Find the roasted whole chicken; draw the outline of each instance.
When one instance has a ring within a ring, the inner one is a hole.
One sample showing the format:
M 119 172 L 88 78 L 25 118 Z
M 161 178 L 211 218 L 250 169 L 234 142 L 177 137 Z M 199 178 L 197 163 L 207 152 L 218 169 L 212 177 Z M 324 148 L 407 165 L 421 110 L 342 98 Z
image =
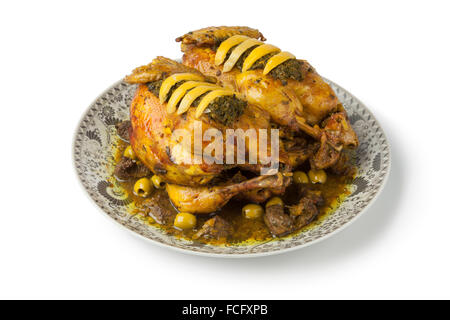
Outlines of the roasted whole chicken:
M 210 27 L 187 33 L 175 40 L 181 43 L 181 48 L 184 53 L 183 58 L 183 63 L 200 71 L 206 75 L 216 78 L 221 85 L 239 92 L 248 102 L 256 105 L 269 113 L 272 121 L 289 129 L 294 133 L 303 132 L 312 137 L 320 143 L 310 161 L 313 168 L 320 169 L 330 167 L 338 161 L 341 150 L 345 148 L 355 148 L 358 144 L 358 139 L 349 122 L 345 111 L 331 87 L 327 84 L 307 61 L 296 59 L 293 54 L 281 50 L 275 46 L 263 43 L 266 39 L 258 30 L 246 27 Z
M 292 54 L 264 42 L 265 38 L 258 30 L 245 27 L 210 27 L 191 32 L 177 39 L 184 53 L 182 63 L 163 57 L 157 57 L 151 63 L 137 68 L 124 79 L 127 83 L 136 85 L 136 92 L 130 106 L 130 120 L 116 124 L 118 134 L 127 144 L 113 172 L 119 182 L 134 183 L 131 192 L 143 200 L 134 207 L 156 223 L 188 232 L 192 241 L 201 238 L 225 239 L 233 233 L 234 239 L 245 240 L 251 237 L 267 239 L 273 236 L 280 237 L 300 229 L 312 222 L 328 206 L 346 191 L 346 179 L 354 176 L 353 166 L 349 165 L 347 149 L 358 147 L 358 139 L 350 124 L 346 112 L 333 91 L 307 61 L 298 59 Z M 245 201 L 247 204 L 239 209 L 243 213 L 233 218 L 226 215 L 228 209 Z M 203 223 L 197 228 L 197 218 Z M 245 133 L 242 139 L 236 132 Z
M 200 150 L 196 150 L 193 141 L 197 129 L 202 138 L 209 129 L 218 129 L 225 138 L 227 129 L 241 130 L 254 129 L 259 134 L 259 129 L 271 131 L 270 117 L 267 112 L 239 98 L 237 93 L 229 89 L 225 89 L 214 83 L 215 79 L 203 75 L 198 71 L 166 58 L 158 57 L 148 65 L 136 69 L 124 80 L 138 85 L 130 110 L 131 128 L 129 136 L 130 143 L 138 159 L 166 182 L 169 196 L 174 204 L 185 211 L 199 213 L 210 213 L 225 205 L 235 194 L 253 191 L 258 193 L 261 189 L 277 191 L 290 183 L 290 178 L 278 179 L 268 176 L 262 176 L 251 180 L 216 188 L 200 187 L 209 184 L 224 171 L 237 167 L 256 173 L 261 169 L 262 163 L 251 163 L 247 160 L 240 164 L 226 164 L 226 158 L 231 150 L 237 154 L 238 148 L 236 139 L 224 141 L 222 150 L 207 162 L 204 153 L 210 142 L 201 140 Z M 289 168 L 289 159 L 287 151 L 279 150 L 279 160 L 286 163 L 284 169 Z M 266 156 L 271 157 L 271 144 L 267 144 Z M 198 205 L 199 199 L 211 200 L 208 204 Z M 264 192 L 265 196 L 261 198 L 262 201 L 271 196 L 272 192 Z M 249 144 L 245 144 L 246 158 L 248 160 Z M 195 162 L 196 155 L 200 155 L 199 161 Z M 236 154 L 232 154 L 231 159 L 237 159 Z M 176 133 L 181 132 L 186 135 L 180 135 Z M 217 159 L 218 154 L 222 155 Z M 233 147 L 229 148 L 230 143 Z

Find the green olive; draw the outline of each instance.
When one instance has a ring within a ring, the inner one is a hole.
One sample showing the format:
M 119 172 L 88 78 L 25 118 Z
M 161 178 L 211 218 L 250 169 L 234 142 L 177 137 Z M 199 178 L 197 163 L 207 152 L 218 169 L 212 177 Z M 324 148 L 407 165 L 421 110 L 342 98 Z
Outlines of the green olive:
M 190 229 L 194 228 L 196 225 L 196 216 L 190 213 L 189 213 L 182 212 L 177 214 L 174 221 L 174 226 L 178 228 L 183 230 Z
M 310 180 L 313 184 L 318 183 L 325 183 L 327 179 L 327 175 L 325 171 L 323 170 L 315 170 L 311 169 L 308 173 L 309 178 Z
M 153 186 L 151 182 L 148 178 L 140 178 L 134 185 L 134 189 L 133 187 L 134 193 L 138 196 L 143 197 L 147 197 L 153 190 Z
M 306 173 L 302 171 L 295 171 L 293 174 L 293 179 L 294 183 L 301 184 L 305 184 L 309 183 L 309 181 L 308 177 Z
M 161 179 L 162 178 L 156 175 L 153 175 L 151 179 L 155 188 L 159 189 L 163 189 L 165 186 L 165 182 Z
M 257 204 L 247 204 L 249 205 L 245 205 L 242 209 L 242 212 L 245 218 L 250 219 L 255 219 L 259 218 L 263 215 L 264 211 L 263 207 Z
M 131 147 L 132 146 L 127 146 L 125 150 L 124 151 L 123 155 L 126 157 L 131 159 L 134 160 L 136 159 L 136 155 Z
M 270 199 L 266 204 L 266 208 L 267 208 L 274 205 L 279 205 L 283 206 L 284 204 L 282 199 L 278 197 L 274 197 Z

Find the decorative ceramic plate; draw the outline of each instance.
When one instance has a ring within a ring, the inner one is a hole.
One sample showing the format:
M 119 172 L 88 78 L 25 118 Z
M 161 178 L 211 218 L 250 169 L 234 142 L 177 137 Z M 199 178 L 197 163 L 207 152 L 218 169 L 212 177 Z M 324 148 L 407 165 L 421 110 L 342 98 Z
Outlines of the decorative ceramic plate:
M 117 143 L 115 123 L 129 118 L 129 107 L 135 92 L 136 86 L 120 82 L 116 83 L 97 98 L 89 108 L 81 120 L 74 137 L 74 164 L 81 183 L 91 198 L 108 216 L 127 229 L 155 243 L 190 253 L 221 257 L 249 257 L 275 254 L 301 248 L 327 238 L 347 226 L 363 213 L 376 198 L 384 186 L 388 176 L 390 167 L 390 154 L 388 142 L 382 128 L 370 111 L 354 96 L 333 82 L 326 80 L 330 84 L 347 111 L 350 121 L 360 140 L 360 145 L 353 156 L 359 172 L 349 189 L 351 193 L 340 205 L 337 210 L 327 216 L 314 227 L 286 238 L 276 239 L 251 245 L 239 245 L 217 246 L 203 244 L 181 239 L 168 235 L 161 229 L 149 225 L 128 213 L 127 208 L 131 201 L 126 193 L 119 188 L 111 187 L 109 180 L 114 169 L 112 146 Z

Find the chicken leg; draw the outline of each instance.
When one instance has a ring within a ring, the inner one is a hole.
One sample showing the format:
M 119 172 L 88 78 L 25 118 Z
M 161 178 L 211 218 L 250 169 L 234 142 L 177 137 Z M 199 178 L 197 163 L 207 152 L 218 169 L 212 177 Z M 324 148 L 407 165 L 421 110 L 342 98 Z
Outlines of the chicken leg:
M 192 213 L 203 214 L 210 213 L 216 211 L 225 205 L 232 197 L 244 192 L 247 192 L 253 190 L 271 188 L 279 188 L 286 184 L 289 184 L 290 178 L 284 176 L 280 173 L 270 176 L 261 176 L 235 184 L 209 187 L 208 186 L 196 187 L 190 187 L 171 184 L 167 184 L 166 190 L 173 204 L 179 211 Z

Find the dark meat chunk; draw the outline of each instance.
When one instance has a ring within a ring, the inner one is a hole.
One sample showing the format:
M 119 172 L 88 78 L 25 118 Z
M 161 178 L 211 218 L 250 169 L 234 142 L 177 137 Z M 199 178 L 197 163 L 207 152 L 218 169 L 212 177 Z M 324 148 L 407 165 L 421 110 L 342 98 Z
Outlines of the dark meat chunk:
M 341 150 L 344 148 L 356 148 L 359 143 L 358 138 L 352 127 L 350 126 L 346 111 L 341 111 L 332 114 L 322 122 L 323 128 L 323 132 L 320 141 L 320 145 L 314 155 L 310 160 L 311 167 L 315 169 L 324 169 L 335 165 L 339 161 Z
M 327 135 L 322 133 L 321 142 L 316 144 L 316 150 L 313 155 L 310 159 L 310 164 L 312 168 L 318 170 L 327 168 L 335 164 L 338 160 L 340 155 L 340 151 L 338 151 L 334 148 L 328 144 Z
M 220 239 L 227 238 L 233 231 L 232 225 L 219 216 L 215 216 L 204 223 L 202 227 L 193 237 L 195 240 L 202 237 L 207 238 L 211 238 L 219 240 Z
M 264 216 L 264 221 L 266 225 L 269 229 L 272 234 L 279 237 L 290 233 L 294 231 L 294 227 L 293 222 L 289 215 L 285 214 L 282 205 L 273 205 L 267 208 L 266 207 L 266 212 Z
M 302 164 L 312 156 L 319 146 L 319 145 L 315 143 L 311 143 L 311 142 L 302 137 L 295 137 L 288 140 L 283 141 L 285 149 L 288 155 L 289 163 L 290 167 L 296 167 Z
M 126 157 L 122 157 L 122 158 L 116 166 L 114 171 L 114 175 L 120 180 L 126 180 L 134 178 L 141 178 L 150 175 L 151 171 L 145 165 L 141 163 Z
M 129 142 L 129 138 L 131 126 L 131 121 L 129 120 L 128 120 L 117 123 L 115 126 L 118 134 L 121 139 L 127 142 Z
M 143 202 L 142 206 L 144 213 L 151 217 L 159 224 L 167 225 L 173 222 L 177 213 L 176 209 L 172 205 L 164 190 L 156 190 L 154 194 L 148 199 Z
M 351 179 L 356 172 L 356 168 L 352 165 L 351 165 L 349 161 L 349 157 L 346 152 L 342 152 L 338 160 L 334 165 L 330 167 L 330 171 L 335 174 L 338 175 L 342 176 L 346 176 Z
M 323 198 L 321 195 L 320 191 L 307 190 L 304 195 L 300 200 L 298 204 L 290 207 L 289 210 L 291 217 L 294 221 L 296 231 L 302 228 L 310 223 L 318 216 L 319 212 L 318 207 L 322 206 L 324 202 Z
M 320 207 L 324 205 L 324 199 L 322 195 L 321 191 L 318 190 L 304 189 L 300 194 L 305 198 L 311 199 L 316 206 Z
M 294 219 L 295 223 L 295 227 L 297 230 L 309 224 L 319 213 L 318 209 L 312 200 L 308 198 L 302 198 L 297 205 L 294 206 L 289 209 L 291 215 Z
M 359 143 L 358 138 L 355 132 L 351 126 L 347 115 L 344 110 L 332 114 L 322 122 L 324 132 L 326 133 L 328 139 L 333 145 L 338 146 L 342 145 L 347 148 L 356 148 Z

